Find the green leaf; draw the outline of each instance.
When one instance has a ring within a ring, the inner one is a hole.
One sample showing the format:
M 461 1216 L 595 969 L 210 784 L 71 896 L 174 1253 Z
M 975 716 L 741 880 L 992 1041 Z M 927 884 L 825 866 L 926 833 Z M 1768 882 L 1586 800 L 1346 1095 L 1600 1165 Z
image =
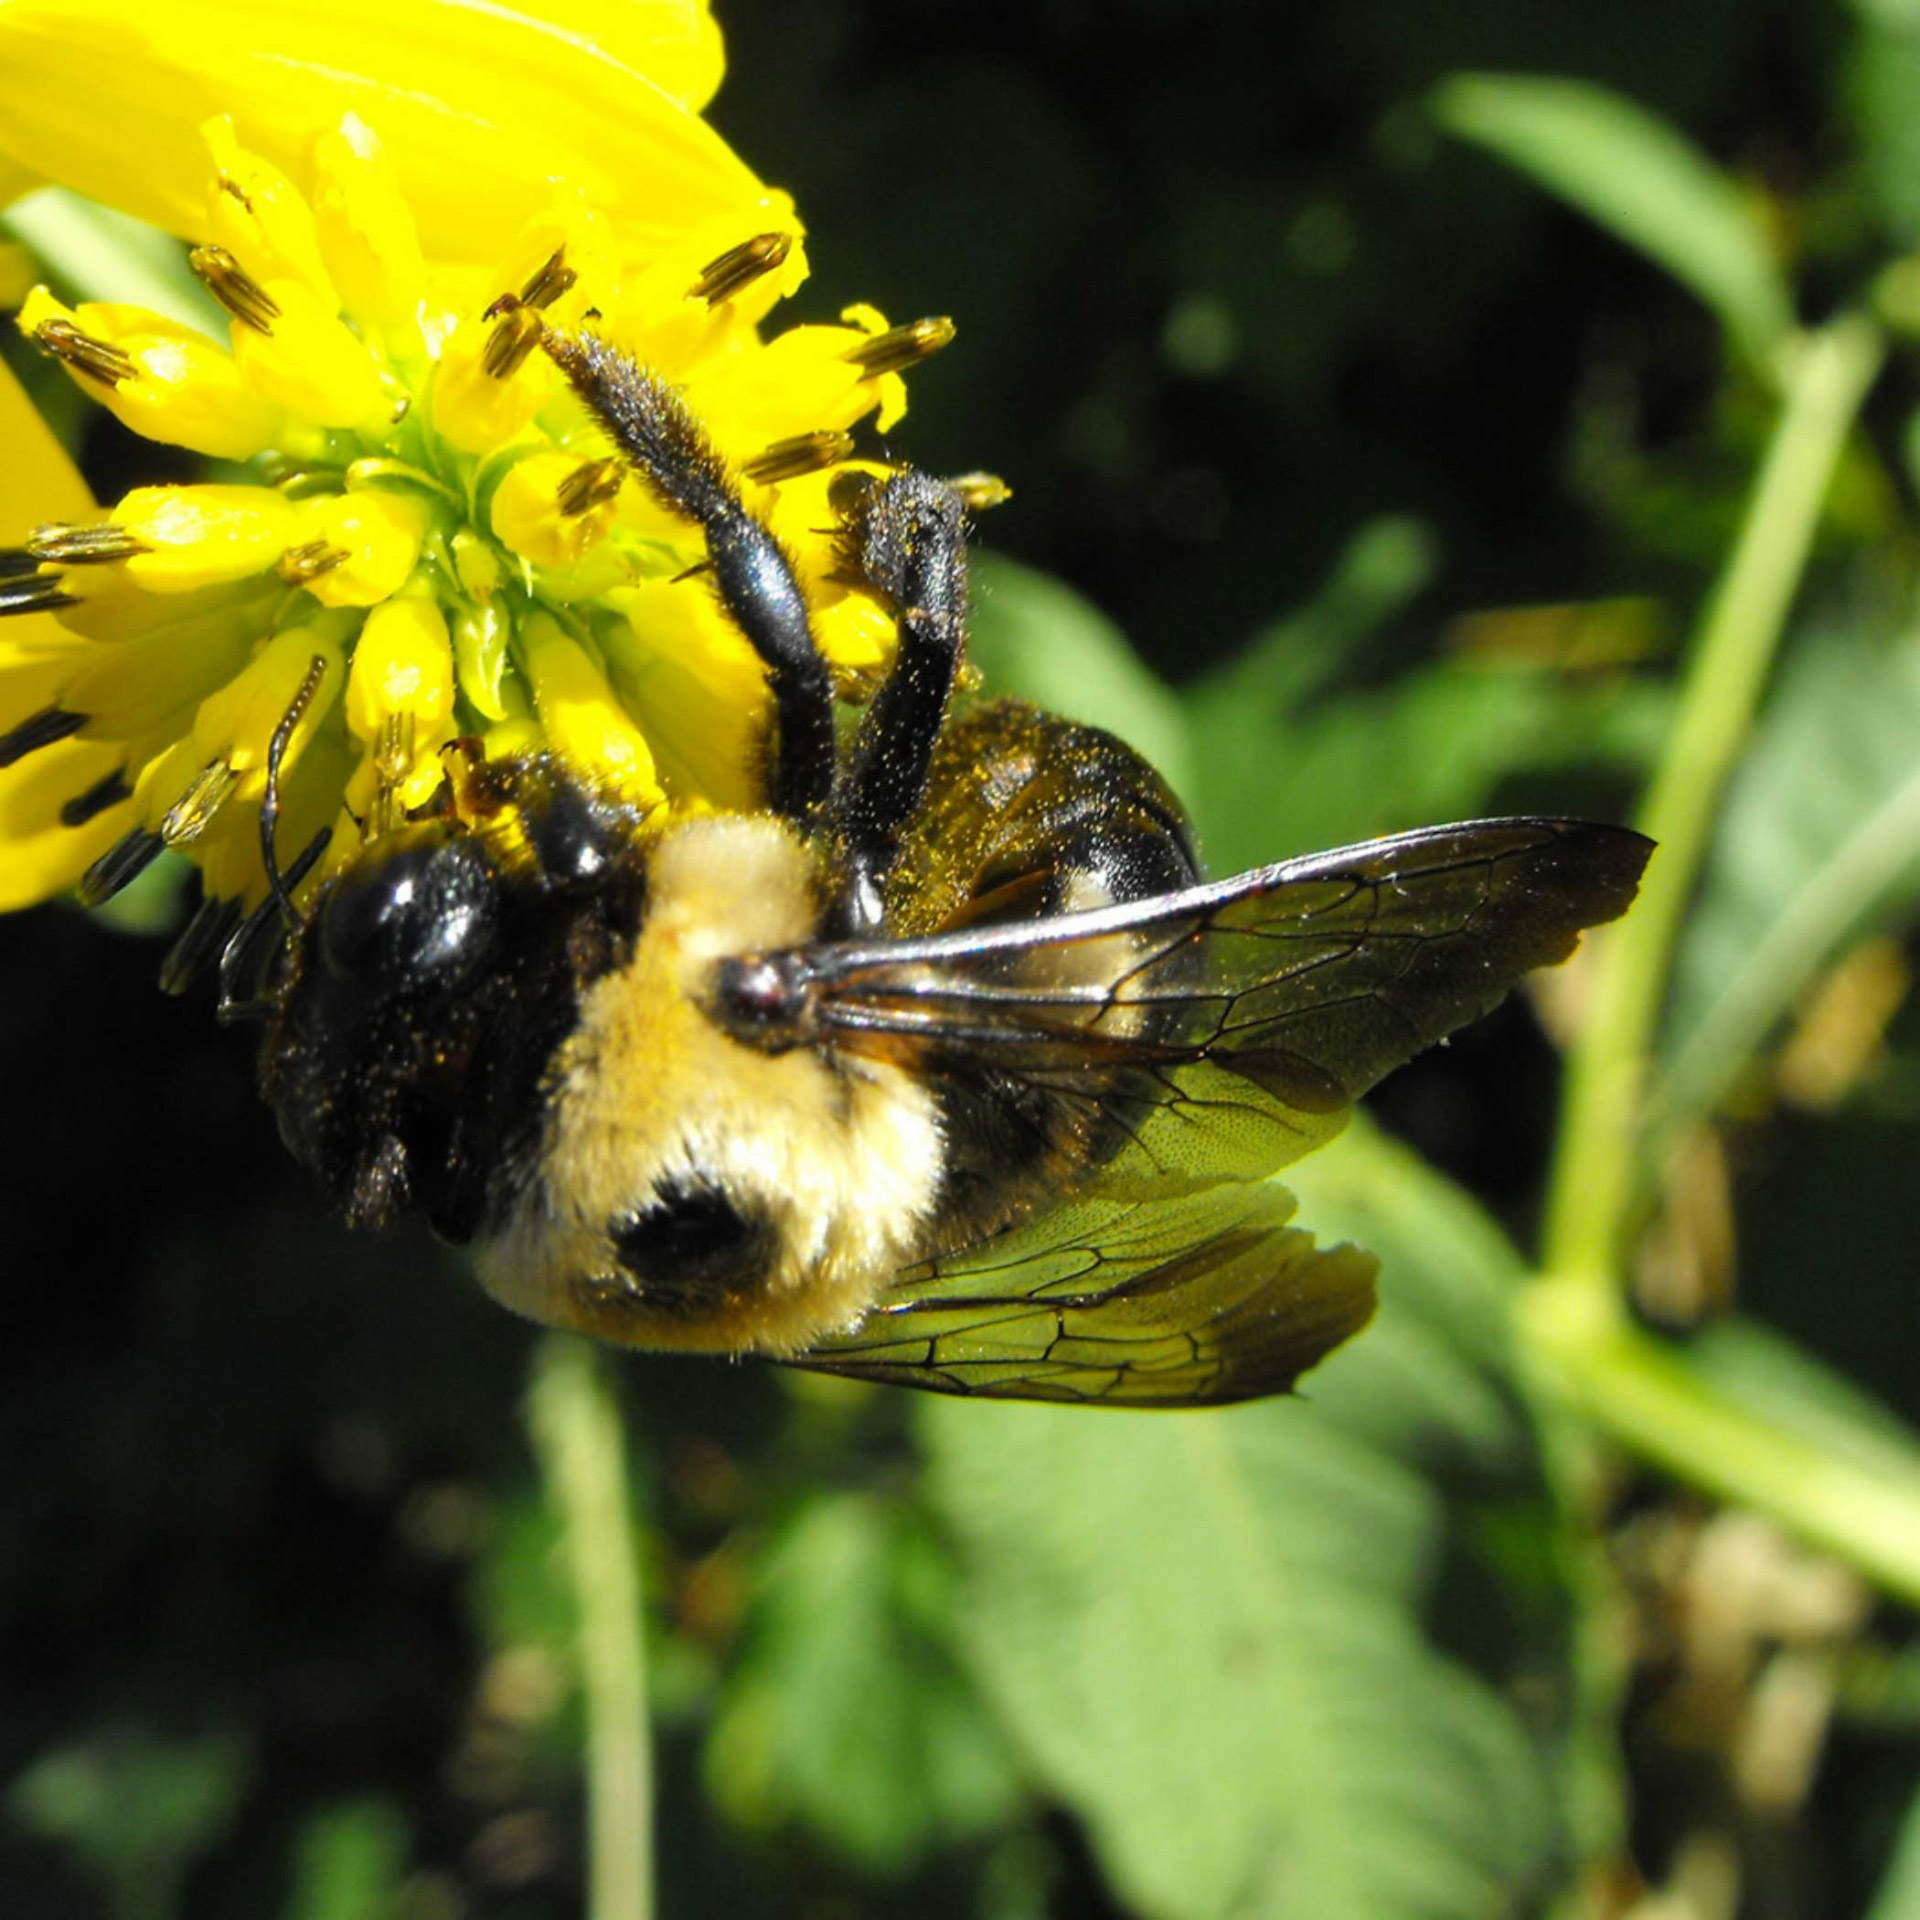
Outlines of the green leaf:
M 298 1837 L 286 1920 L 359 1920 L 400 1912 L 402 1885 L 408 1862 L 409 1842 L 405 1820 L 389 1801 L 369 1798 L 334 1807 L 307 1820 Z
M 1437 89 L 1434 109 L 1445 128 L 1492 151 L 1647 256 L 1687 286 L 1718 315 L 1757 371 L 1769 378 L 1794 321 L 1791 295 L 1748 197 L 1673 127 L 1627 99 L 1583 82 L 1507 75 L 1460 75 Z
M 1760 728 L 1732 782 L 1676 966 L 1655 1105 L 1663 1128 L 1678 1128 L 1710 1108 L 1821 969 L 1870 929 L 1906 920 L 1920 903 L 1920 641 L 1911 635 L 1885 642 L 1842 629 L 1811 633 L 1790 655 Z
M 881 1872 L 898 1872 L 936 1844 L 982 1831 L 1004 1819 L 1019 1797 L 1010 1755 L 957 1663 L 944 1627 L 952 1611 L 952 1576 L 920 1516 L 874 1497 L 842 1494 L 813 1499 L 768 1550 L 757 1568 L 742 1650 L 731 1670 L 706 1756 L 708 1778 L 716 1800 L 743 1824 L 762 1828 L 799 1818 L 843 1855 Z
M 18 1828 L 63 1845 L 106 1888 L 116 1920 L 163 1920 L 177 1910 L 178 1885 L 194 1860 L 229 1828 L 251 1771 L 247 1743 L 236 1734 L 214 1733 L 195 1738 L 164 1737 L 140 1725 L 113 1726 L 37 1758 L 10 1784 L 5 1810 Z
M 1483 1916 L 1524 1907 L 1557 1870 L 1560 1827 L 1539 1731 L 1522 1721 L 1512 1688 L 1549 1703 L 1567 1686 L 1564 1598 L 1553 1578 L 1548 1510 L 1528 1423 L 1507 1377 L 1502 1291 L 1518 1264 L 1502 1238 L 1459 1191 L 1362 1128 L 1297 1169 L 1304 1219 L 1332 1239 L 1353 1228 L 1384 1256 L 1381 1323 L 1309 1378 L 1306 1399 L 1211 1413 L 1106 1418 L 1069 1410 L 934 1401 L 920 1411 L 934 1500 L 961 1552 L 960 1632 L 984 1686 L 1044 1781 L 1078 1812 L 1122 1901 L 1151 1920 L 1211 1920 L 1211 1916 Z
M 1158 768 L 1181 795 L 1191 784 L 1195 755 L 1174 696 L 1139 658 L 1121 630 L 1087 600 L 1055 577 L 1001 557 L 982 553 L 973 563 L 974 603 L 970 620 L 969 657 L 982 671 L 988 694 L 1014 694 L 1040 707 L 1117 734 Z
M 1647 684 L 1573 680 L 1548 668 L 1442 660 L 1381 685 L 1343 685 L 1357 651 L 1429 582 L 1438 558 L 1419 523 L 1382 517 L 1356 533 L 1311 601 L 1258 636 L 1245 651 L 1194 683 L 1183 696 L 1191 736 L 1208 748 L 1188 799 L 1213 871 L 1234 871 L 1299 851 L 1485 811 L 1498 783 L 1514 775 L 1604 765 L 1640 770 L 1658 743 L 1665 696 Z
M 45 187 L 20 198 L 0 216 L 0 226 L 29 246 L 71 299 L 139 304 L 224 341 L 228 332 L 227 318 L 189 269 L 185 248 L 176 240 L 145 223 L 60 187 Z
M 1893 1858 L 1868 1910 L 1865 1920 L 1915 1920 L 1920 1914 L 1920 1794 L 1916 1794 L 1902 1823 Z

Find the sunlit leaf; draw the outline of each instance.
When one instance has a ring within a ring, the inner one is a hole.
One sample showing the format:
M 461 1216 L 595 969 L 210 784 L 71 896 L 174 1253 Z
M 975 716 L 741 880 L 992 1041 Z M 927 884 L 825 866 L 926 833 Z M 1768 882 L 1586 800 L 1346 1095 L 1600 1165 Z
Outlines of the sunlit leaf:
M 1670 125 L 1628 99 L 1582 81 L 1508 75 L 1461 75 L 1446 82 L 1435 95 L 1436 114 L 1449 130 L 1488 148 L 1648 256 L 1687 286 L 1719 316 L 1757 369 L 1767 374 L 1793 323 L 1792 299 L 1761 224 L 1743 191 Z
M 1870 928 L 1901 923 L 1920 905 L 1920 644 L 1911 636 L 1879 642 L 1838 628 L 1810 634 L 1790 657 L 1752 745 L 1730 786 L 1700 894 L 1677 958 L 1657 1106 L 1662 1125 L 1678 1126 L 1712 1106 L 1820 969 Z
M 1546 1754 L 1504 1690 L 1524 1675 L 1535 1699 L 1550 1703 L 1561 1681 L 1558 1596 L 1538 1584 L 1545 1507 L 1529 1431 L 1505 1377 L 1499 1295 L 1515 1257 L 1469 1200 L 1366 1131 L 1302 1165 L 1303 1216 L 1333 1239 L 1352 1229 L 1384 1256 L 1379 1330 L 1313 1375 L 1307 1398 L 1215 1414 L 1103 1419 L 1045 1409 L 935 1401 L 919 1411 L 936 1502 L 961 1554 L 960 1632 L 992 1700 L 1044 1779 L 1081 1817 L 1123 1902 L 1146 1916 L 1482 1915 L 1510 1910 L 1551 1874 L 1559 1846 Z

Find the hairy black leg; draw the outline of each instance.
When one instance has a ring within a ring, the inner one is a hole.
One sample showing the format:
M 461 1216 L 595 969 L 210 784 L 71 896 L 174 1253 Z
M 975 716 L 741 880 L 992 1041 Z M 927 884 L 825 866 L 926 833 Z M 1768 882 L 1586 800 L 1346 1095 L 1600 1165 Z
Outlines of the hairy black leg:
M 817 648 L 793 567 L 772 534 L 748 512 L 724 463 L 678 396 L 618 349 L 589 333 L 576 337 L 548 329 L 541 342 L 582 400 L 662 502 L 703 527 L 717 589 L 728 613 L 765 665 L 779 732 L 767 783 L 773 809 L 795 819 L 816 814 L 830 797 L 835 765 L 832 687 L 826 664 Z
M 846 914 L 855 929 L 877 925 L 880 912 L 878 881 L 893 859 L 901 830 L 919 810 L 926 796 L 932 754 L 941 732 L 964 642 L 967 599 L 964 504 L 954 487 L 911 470 L 859 492 L 845 508 L 851 556 L 863 578 L 894 601 L 900 638 L 894 667 L 867 710 L 833 801 L 833 816 L 851 867 Z

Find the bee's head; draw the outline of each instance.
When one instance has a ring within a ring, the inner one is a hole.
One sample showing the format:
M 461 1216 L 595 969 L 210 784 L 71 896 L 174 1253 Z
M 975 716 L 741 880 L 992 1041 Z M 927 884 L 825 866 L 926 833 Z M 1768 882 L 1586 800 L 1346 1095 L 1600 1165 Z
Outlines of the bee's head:
M 806 1046 L 772 1054 L 735 1039 L 712 1014 L 714 977 L 727 959 L 809 941 L 819 921 L 812 859 L 792 829 L 770 818 L 730 816 L 691 821 L 663 835 L 649 862 L 646 915 L 629 959 L 593 984 L 547 1076 L 545 1131 L 533 1171 L 505 1221 L 480 1249 L 482 1277 L 497 1298 L 534 1318 L 626 1344 L 705 1351 L 789 1353 L 856 1319 L 904 1257 L 933 1202 L 940 1177 L 940 1136 L 931 1094 L 898 1068 Z
M 499 878 L 479 841 L 424 821 L 375 841 L 326 886 L 288 951 L 278 991 L 279 1015 L 263 1054 L 263 1086 L 288 1145 L 355 1224 L 382 1224 L 412 1196 L 416 1175 L 408 1118 L 421 1057 L 448 1051 L 423 1039 L 457 1027 L 476 980 L 496 963 L 501 924 Z
M 641 877 L 632 808 L 594 798 L 542 759 L 504 768 L 521 833 L 510 856 L 451 814 L 404 824 L 367 841 L 324 886 L 284 953 L 273 993 L 276 1012 L 262 1051 L 262 1084 L 290 1147 L 353 1225 L 382 1225 L 410 1203 L 424 1204 L 443 1233 L 463 1241 L 484 1228 L 522 1178 L 547 1066 L 575 1023 L 586 986 L 626 956 L 640 912 Z

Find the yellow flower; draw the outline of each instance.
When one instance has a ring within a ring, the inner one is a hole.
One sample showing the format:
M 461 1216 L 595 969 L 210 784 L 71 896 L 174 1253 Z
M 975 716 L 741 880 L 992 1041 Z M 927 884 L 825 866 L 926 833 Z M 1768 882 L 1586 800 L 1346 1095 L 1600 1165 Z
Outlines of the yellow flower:
M 464 734 L 497 751 L 542 743 L 648 811 L 755 804 L 765 677 L 704 578 L 704 536 L 638 483 L 540 348 L 546 330 L 597 329 L 681 391 L 756 511 L 788 548 L 843 689 L 867 686 L 893 643 L 886 610 L 841 578 L 827 487 L 852 457 L 854 425 L 904 407 L 902 370 L 948 337 L 945 322 L 895 330 L 869 308 L 763 339 L 759 322 L 806 274 L 799 226 L 785 197 L 763 190 L 686 105 L 709 91 L 719 54 L 704 7 L 664 0 L 614 10 L 658 67 L 653 76 L 526 10 L 498 75 L 477 49 L 502 46 L 502 9 L 448 0 L 408 8 L 412 37 L 458 47 L 466 114 L 423 118 L 402 53 L 420 53 L 374 0 L 164 9 L 12 0 L 0 10 L 0 148 L 163 221 L 194 243 L 193 268 L 231 318 L 225 344 L 138 308 L 29 295 L 17 324 L 137 434 L 252 465 L 251 479 L 138 488 L 103 513 L 90 504 L 9 381 L 0 391 L 0 434 L 33 452 L 43 488 L 34 500 L 1 497 L 0 774 L 0 907 L 73 886 L 99 900 L 171 846 L 199 864 L 209 897 L 253 905 L 267 890 L 257 831 L 270 742 L 282 734 L 280 841 L 287 855 L 331 827 L 325 873 L 404 819 L 450 804 L 442 749 Z M 359 84 L 288 91 L 281 65 L 325 17 L 333 35 L 385 22 Z M 224 87 L 239 110 L 198 128 L 199 188 L 186 187 L 170 117 Z M 53 139 L 83 73 L 112 138 Z M 81 63 L 68 36 L 90 27 L 117 50 Z M 384 148 L 372 110 L 391 111 L 407 141 Z M 621 104 L 636 111 L 617 141 L 595 121 Z

